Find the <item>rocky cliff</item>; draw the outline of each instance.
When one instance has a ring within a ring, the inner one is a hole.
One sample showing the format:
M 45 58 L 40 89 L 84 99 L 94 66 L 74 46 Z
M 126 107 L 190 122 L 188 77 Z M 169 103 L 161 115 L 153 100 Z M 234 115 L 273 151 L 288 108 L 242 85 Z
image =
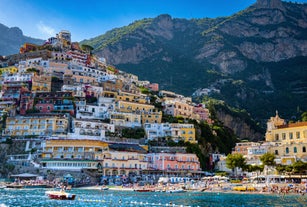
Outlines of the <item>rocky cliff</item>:
M 264 140 L 264 134 L 259 131 L 257 131 L 254 129 L 248 124 L 243 120 L 237 117 L 232 116 L 231 114 L 227 114 L 226 112 L 222 110 L 218 110 L 217 113 L 217 117 L 223 124 L 225 126 L 233 130 L 234 134 L 236 134 L 237 137 L 242 140 L 247 139 L 245 140 L 255 141 Z
M 285 2 L 278 0 L 258 0 L 255 4 L 229 17 L 211 19 L 207 18 L 190 20 L 174 18 L 168 15 L 161 15 L 155 18 L 137 21 L 125 27 L 112 30 L 101 36 L 81 42 L 94 46 L 96 54 L 106 58 L 108 63 L 115 65 L 122 70 L 136 74 L 141 79 L 159 83 L 161 89 L 171 90 L 186 95 L 191 95 L 198 90 L 207 89 L 207 93 L 194 93 L 195 98 L 205 95 L 224 100 L 232 106 L 245 109 L 250 112 L 253 117 L 262 121 L 267 119 L 277 109 L 287 118 L 296 117 L 303 111 L 307 110 L 306 105 L 307 98 L 303 94 L 307 93 L 306 71 L 307 41 L 307 4 L 301 4 Z
M 3 55 L 7 55 L 19 53 L 19 49 L 23 44 L 27 42 L 27 43 L 42 44 L 43 40 L 33 38 L 25 36 L 23 34 L 22 30 L 17 27 L 13 27 L 9 28 L 2 24 L 0 24 L 0 55 L 5 56 Z

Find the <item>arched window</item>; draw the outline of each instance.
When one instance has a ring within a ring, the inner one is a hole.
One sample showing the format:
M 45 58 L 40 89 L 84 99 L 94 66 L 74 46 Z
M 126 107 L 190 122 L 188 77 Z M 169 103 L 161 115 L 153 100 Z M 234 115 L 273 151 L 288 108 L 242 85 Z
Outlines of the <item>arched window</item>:
M 294 153 L 297 153 L 297 147 L 294 147 Z
M 287 146 L 286 148 L 286 154 L 290 153 L 289 152 L 289 148 Z
M 306 152 L 306 147 L 304 146 L 303 145 L 302 152 Z

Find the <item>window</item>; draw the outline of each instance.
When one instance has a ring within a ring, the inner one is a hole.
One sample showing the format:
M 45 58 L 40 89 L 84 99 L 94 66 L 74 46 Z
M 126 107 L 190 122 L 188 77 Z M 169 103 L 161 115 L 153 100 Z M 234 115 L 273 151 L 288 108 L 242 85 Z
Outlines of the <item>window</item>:
M 290 153 L 289 152 L 289 148 L 287 146 L 286 148 L 286 154 Z
M 285 140 L 286 138 L 286 133 L 282 133 L 282 139 Z
M 275 155 L 278 155 L 278 150 L 275 150 Z
M 302 148 L 302 152 L 306 153 L 304 152 L 306 152 L 306 147 L 304 145 Z
M 275 141 L 278 141 L 279 139 L 279 134 L 275 134 Z
M 297 147 L 294 147 L 294 153 L 297 153 Z
M 289 134 L 289 139 L 293 139 L 293 133 L 291 131 Z
M 296 138 L 299 139 L 300 137 L 300 132 L 296 132 Z

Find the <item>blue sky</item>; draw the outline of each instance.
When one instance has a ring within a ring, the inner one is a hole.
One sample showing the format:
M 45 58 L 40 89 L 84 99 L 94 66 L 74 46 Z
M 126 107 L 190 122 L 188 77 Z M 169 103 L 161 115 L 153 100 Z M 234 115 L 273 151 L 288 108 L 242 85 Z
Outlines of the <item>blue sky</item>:
M 72 41 L 79 41 L 97 36 L 103 34 L 107 31 L 117 27 L 121 27 L 129 24 L 136 20 L 147 18 L 155 17 L 161 14 L 169 14 L 175 18 L 185 18 L 189 19 L 194 18 L 215 17 L 228 16 L 246 8 L 256 2 L 256 0 L 107 0 L 36 0 L 0 0 L 0 23 L 10 27 L 16 26 L 22 29 L 24 35 L 37 38 L 46 39 L 52 36 L 62 30 L 69 30 L 72 35 Z M 296 2 L 307 2 L 307 0 L 296 0 Z

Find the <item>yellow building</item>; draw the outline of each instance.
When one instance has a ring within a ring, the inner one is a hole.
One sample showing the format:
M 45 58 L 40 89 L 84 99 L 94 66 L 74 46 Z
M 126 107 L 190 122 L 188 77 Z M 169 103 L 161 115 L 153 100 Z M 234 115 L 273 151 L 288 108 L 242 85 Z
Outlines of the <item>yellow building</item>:
M 124 112 L 150 112 L 154 111 L 155 107 L 153 105 L 147 104 L 138 103 L 126 101 L 118 101 L 117 100 L 115 108 L 116 106 L 117 111 Z
M 116 112 L 112 112 L 110 116 L 110 124 L 114 124 L 115 126 L 132 127 L 141 127 L 141 116 L 140 114 L 132 113 Z
M 180 116 L 186 118 L 191 118 L 193 115 L 193 106 L 188 103 L 184 101 L 171 100 L 169 101 L 164 102 L 164 109 L 165 114 L 170 115 L 175 117 Z
M 171 131 L 172 135 L 171 136 L 175 138 L 180 138 L 182 139 L 186 142 L 197 143 L 196 138 L 194 125 L 192 124 L 171 124 Z
M 137 94 L 125 92 L 120 92 L 116 97 L 116 101 L 123 101 L 134 102 L 144 104 L 148 103 L 148 99 L 149 100 L 147 96 L 142 94 Z
M 109 80 L 102 83 L 102 86 L 105 92 L 116 92 L 116 93 L 121 90 L 122 90 L 123 86 L 123 84 L 122 80 L 117 79 L 115 80 Z
M 61 115 L 49 115 L 51 116 L 43 115 L 37 115 L 33 116 L 21 116 L 7 117 L 6 122 L 6 127 L 3 132 L 3 136 L 52 136 L 50 135 L 59 136 L 66 135 L 68 128 L 69 124 L 68 117 Z
M 278 118 L 278 113 L 275 118 L 275 119 L 279 124 L 276 124 L 276 122 L 272 121 L 272 117 L 268 122 L 268 129 L 266 133 L 266 142 L 272 142 L 273 144 L 270 150 L 273 153 L 278 157 L 283 159 L 281 161 L 283 164 L 286 163 L 288 164 L 294 160 L 293 157 L 300 159 L 307 162 L 307 122 L 302 122 L 286 124 L 282 124 L 280 123 L 284 123 L 282 119 Z
M 60 139 L 51 139 L 46 141 L 43 150 L 41 163 L 44 168 L 60 170 L 83 170 L 85 169 L 100 173 L 102 175 L 127 175 L 130 173 L 140 174 L 141 170 L 146 170 L 148 166 L 147 164 L 146 151 L 138 145 L 130 144 L 109 144 L 103 141 L 96 140 Z M 118 149 L 120 150 L 113 150 Z
M 92 169 L 97 170 L 95 169 L 101 170 L 103 162 L 103 152 L 108 150 L 108 143 L 102 141 L 96 140 L 90 140 L 64 139 L 50 139 L 52 140 L 47 140 L 43 149 L 42 158 L 43 158 L 41 162 L 44 168 L 54 169 L 71 170 Z
M 32 78 L 32 92 L 51 92 L 51 85 L 52 77 L 47 75 L 34 75 Z
M 18 68 L 14 66 L 10 66 L 8 67 L 0 68 L 0 74 L 6 73 L 9 74 L 14 74 L 18 72 Z
M 145 112 L 141 114 L 142 124 L 149 123 L 161 123 L 162 121 L 162 111 L 155 111 L 151 112 Z
M 148 164 L 145 153 L 134 152 L 124 151 L 107 151 L 103 153 L 104 158 L 103 165 L 103 174 L 106 175 L 129 175 L 129 173 L 133 173 L 139 175 L 143 170 L 147 170 L 148 166 Z
M 128 113 L 132 113 L 141 115 L 141 124 L 150 123 L 161 123 L 162 121 L 162 112 L 157 111 L 153 105 L 148 104 L 144 103 L 140 103 L 127 101 L 117 101 L 116 104 L 116 110 L 120 112 Z

